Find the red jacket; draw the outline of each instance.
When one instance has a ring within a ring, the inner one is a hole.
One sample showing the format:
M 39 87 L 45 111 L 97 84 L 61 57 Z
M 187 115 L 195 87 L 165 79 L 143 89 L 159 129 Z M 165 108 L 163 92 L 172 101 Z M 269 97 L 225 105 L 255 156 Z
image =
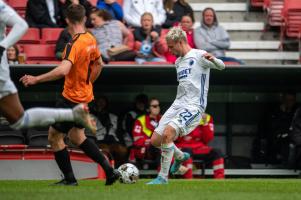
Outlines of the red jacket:
M 153 132 L 158 125 L 161 115 L 157 116 L 157 118 L 155 119 L 151 119 L 149 115 L 142 115 L 135 121 L 132 133 L 133 138 L 134 142 L 133 143 L 133 147 L 130 154 L 130 160 L 137 158 L 143 158 L 146 150 L 149 146 L 150 144 L 150 140 Z
M 207 119 L 205 120 L 201 119 L 199 126 L 198 126 L 189 134 L 183 137 L 179 137 L 176 141 L 176 145 L 181 149 L 185 148 L 189 148 L 192 149 L 193 154 L 198 154 L 207 153 L 212 149 L 208 145 L 209 142 L 213 140 L 214 136 L 214 129 L 213 118 L 209 115 L 207 115 Z

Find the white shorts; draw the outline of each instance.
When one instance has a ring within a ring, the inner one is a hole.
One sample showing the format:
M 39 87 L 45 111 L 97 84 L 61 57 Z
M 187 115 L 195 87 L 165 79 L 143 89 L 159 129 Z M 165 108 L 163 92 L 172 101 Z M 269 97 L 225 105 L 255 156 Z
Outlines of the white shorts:
M 167 125 L 169 125 L 173 127 L 176 131 L 176 137 L 181 137 L 187 135 L 196 128 L 199 124 L 202 116 L 202 111 L 198 108 L 193 106 L 187 107 L 180 106 L 176 106 L 173 104 L 164 114 L 161 119 L 158 126 L 155 130 L 159 135 L 163 135 L 164 130 Z
M 2 98 L 11 94 L 13 94 L 17 93 L 17 89 L 11 79 L 9 79 L 5 81 L 0 81 L 0 99 L 2 99 Z

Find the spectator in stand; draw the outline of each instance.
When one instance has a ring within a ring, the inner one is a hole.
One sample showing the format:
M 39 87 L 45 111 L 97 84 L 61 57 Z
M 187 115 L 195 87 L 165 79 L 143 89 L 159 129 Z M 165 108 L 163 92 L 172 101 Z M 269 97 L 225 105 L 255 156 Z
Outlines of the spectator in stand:
M 141 27 L 135 28 L 134 31 L 135 48 L 138 52 L 137 51 L 137 56 L 135 60 L 138 64 L 142 64 L 145 62 L 166 62 L 166 59 L 164 57 L 164 53 L 167 52 L 167 46 L 163 39 L 160 38 L 161 30 L 160 26 L 154 27 L 153 19 L 153 15 L 151 13 L 147 12 L 141 16 Z
M 183 15 L 181 20 L 180 24 L 179 24 L 186 33 L 188 44 L 193 48 L 195 48 L 194 38 L 193 35 L 193 31 L 194 19 L 193 15 L 187 14 L 188 15 Z M 165 57 L 168 62 L 175 63 L 176 59 L 176 56 L 175 56 L 168 51 L 165 53 Z
M 19 50 L 17 45 L 14 45 L 7 48 L 7 56 L 8 64 L 19 64 L 18 55 L 19 57 Z
M 131 147 L 133 143 L 132 133 L 135 120 L 139 117 L 147 113 L 148 97 L 148 96 L 144 94 L 140 94 L 135 97 L 135 99 L 134 104 L 132 109 L 125 114 L 122 121 L 122 126 L 123 136 L 124 142 L 127 147 Z
M 99 50 L 102 52 L 102 56 L 103 60 L 107 63 L 110 61 L 134 61 L 136 55 L 135 51 L 131 50 L 127 45 L 130 32 L 124 24 L 117 20 L 114 20 L 108 11 L 104 10 L 97 10 L 93 11 L 90 17 L 92 23 L 94 27 L 91 31 L 95 37 L 97 41 Z M 121 48 L 118 50 L 112 51 L 117 48 Z
M 193 11 L 189 3 L 184 0 L 164 0 L 164 8 L 166 12 L 166 21 L 162 24 L 162 28 L 170 28 L 174 26 L 177 26 L 178 24 L 181 20 L 184 15 L 190 15 L 192 18 L 193 23 L 195 20 L 193 15 Z
M 206 164 L 211 164 L 213 168 L 213 174 L 215 179 L 224 179 L 224 160 L 219 149 L 213 148 L 209 146 L 209 142 L 213 140 L 214 136 L 214 130 L 213 117 L 208 114 L 204 113 L 201 119 L 200 123 L 190 134 L 183 137 L 179 137 L 175 144 L 182 150 L 191 154 L 192 158 L 189 159 L 183 163 L 185 169 L 184 178 L 193 178 L 192 169 L 192 160 L 195 159 L 200 160 L 204 160 Z
M 72 38 L 71 34 L 68 28 L 65 28 L 60 34 L 60 35 L 56 43 L 55 51 L 55 55 L 58 60 L 62 60 L 62 55 L 66 45 Z
M 202 49 L 212 54 L 216 57 L 220 59 L 225 62 L 236 62 L 240 64 L 243 64 L 243 62 L 235 58 L 225 56 L 225 50 L 229 49 L 230 45 L 230 39 L 228 34 L 226 30 L 221 26 L 218 23 L 217 17 L 214 9 L 212 8 L 205 8 L 202 13 L 202 21 L 200 27 L 196 28 L 194 32 L 194 40 L 195 44 L 198 49 Z
M 133 146 L 130 153 L 129 161 L 134 163 L 140 168 L 147 169 L 151 168 L 155 168 L 155 169 L 159 166 L 160 162 L 160 150 L 151 145 L 150 141 L 152 133 L 158 125 L 161 117 L 160 110 L 160 101 L 156 98 L 152 98 L 149 102 L 149 113 L 141 116 L 135 121 L 132 133 L 134 140 Z M 144 166 L 148 163 L 143 163 L 143 160 L 152 160 L 152 166 Z
M 121 21 L 123 21 L 123 11 L 121 5 L 115 0 L 98 0 L 97 2 L 97 6 L 95 6 L 99 9 L 103 9 L 106 10 L 110 13 L 114 20 L 115 19 Z
M 25 18 L 30 28 L 31 27 L 43 28 L 48 27 L 53 27 L 53 28 L 62 26 L 61 25 L 61 16 L 60 14 L 61 10 L 59 4 L 59 0 L 32 0 L 28 0 L 26 9 L 26 13 Z
M 95 115 L 96 117 L 97 130 L 96 135 L 97 141 L 99 146 L 102 150 L 110 153 L 113 157 L 116 163 L 117 167 L 122 164 L 126 162 L 128 153 L 126 147 L 122 145 L 118 137 L 117 132 L 118 117 L 114 114 L 109 112 L 109 103 L 108 98 L 104 96 L 101 96 L 96 99 L 94 109 L 91 110 L 91 113 Z
M 139 27 L 141 26 L 140 21 L 142 15 L 146 12 L 152 13 L 152 14 L 154 18 L 154 24 L 160 26 L 165 22 L 166 16 L 165 9 L 164 11 L 163 5 L 163 1 L 161 0 L 147 0 L 149 1 L 141 0 L 124 0 L 123 4 L 124 18 L 124 19 L 128 26 L 133 27 Z
M 60 0 L 60 4 L 59 5 L 61 9 L 61 14 L 62 18 L 61 22 L 63 27 L 66 27 L 67 25 L 66 20 L 65 22 L 66 16 L 66 11 L 69 5 L 74 4 L 79 5 L 77 4 L 83 5 L 86 11 L 86 18 L 87 16 L 86 22 L 85 24 L 87 28 L 91 28 L 92 27 L 91 20 L 90 21 L 89 17 L 91 13 L 94 8 L 91 3 L 87 0 Z

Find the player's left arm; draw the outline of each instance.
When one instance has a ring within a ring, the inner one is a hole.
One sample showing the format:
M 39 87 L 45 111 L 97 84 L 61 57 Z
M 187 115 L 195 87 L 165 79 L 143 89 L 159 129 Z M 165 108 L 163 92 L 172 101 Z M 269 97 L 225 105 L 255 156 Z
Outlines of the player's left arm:
M 101 73 L 103 66 L 103 61 L 101 57 L 99 57 L 99 58 L 91 68 L 90 82 L 91 81 L 93 83 L 95 82 Z
M 68 60 L 63 60 L 57 67 L 50 71 L 46 73 L 36 76 L 29 75 L 25 75 L 22 77 L 21 77 L 19 81 L 22 82 L 25 87 L 26 87 L 40 83 L 57 80 L 67 75 L 69 72 L 72 66 L 72 63 Z
M 207 61 L 207 64 L 209 68 L 213 68 L 216 69 L 221 70 L 225 69 L 225 65 L 222 60 L 219 59 L 213 56 L 212 54 L 208 53 L 204 53 L 203 56 L 205 59 L 209 61 L 208 63 Z

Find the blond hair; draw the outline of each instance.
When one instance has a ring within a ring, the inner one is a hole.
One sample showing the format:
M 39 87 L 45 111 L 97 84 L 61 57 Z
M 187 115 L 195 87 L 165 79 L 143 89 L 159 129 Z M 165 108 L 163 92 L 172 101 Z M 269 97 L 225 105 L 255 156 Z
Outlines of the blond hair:
M 171 28 L 167 34 L 165 38 L 166 38 L 166 40 L 172 41 L 176 42 L 183 41 L 187 42 L 187 38 L 186 33 L 180 26 L 176 26 L 176 27 Z

